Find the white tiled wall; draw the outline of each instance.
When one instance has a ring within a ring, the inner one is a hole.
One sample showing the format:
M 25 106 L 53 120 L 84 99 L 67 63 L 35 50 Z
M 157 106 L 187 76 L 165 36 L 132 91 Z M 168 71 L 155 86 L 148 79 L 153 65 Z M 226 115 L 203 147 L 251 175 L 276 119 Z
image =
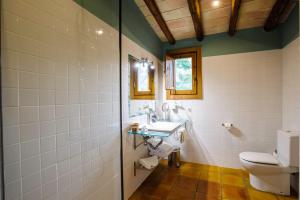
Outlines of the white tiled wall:
M 288 45 L 283 49 L 283 59 L 282 63 L 283 67 L 283 129 L 290 130 L 295 130 L 300 131 L 300 73 L 300 38 L 298 38 Z
M 193 123 L 185 142 L 182 146 L 182 159 L 187 161 L 199 163 L 204 163 L 221 166 L 239 168 L 239 153 L 243 151 L 273 152 L 276 146 L 276 130 L 281 128 L 282 122 L 282 81 L 281 50 L 274 50 L 270 51 L 265 51 L 208 57 L 203 57 L 203 100 L 186 100 L 177 102 L 185 107 L 187 111 L 179 111 L 179 114 L 172 113 L 172 119 L 181 118 L 187 118 Z M 220 125 L 225 122 L 233 123 L 234 128 L 230 132 Z M 175 101 L 169 101 L 171 105 Z
M 120 172 L 119 153 L 120 147 L 119 118 L 119 74 L 118 35 L 117 31 L 86 11 L 70 0 L 3 0 L 3 29 L 2 36 L 4 43 L 2 72 L 4 139 L 4 152 L 6 199 L 38 200 L 43 199 L 120 199 Z M 103 30 L 103 35 L 97 35 L 96 30 Z

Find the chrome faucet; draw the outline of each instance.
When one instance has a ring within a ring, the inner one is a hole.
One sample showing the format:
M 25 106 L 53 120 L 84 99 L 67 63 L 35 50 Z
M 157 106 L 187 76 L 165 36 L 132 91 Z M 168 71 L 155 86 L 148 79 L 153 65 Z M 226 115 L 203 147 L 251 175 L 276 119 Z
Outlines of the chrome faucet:
M 147 115 L 147 124 L 149 125 L 153 122 L 159 121 L 158 120 L 158 118 L 155 112 L 152 108 L 149 107 L 149 105 L 145 105 L 143 108 L 143 110 L 147 111 L 145 112 Z
M 158 120 L 157 114 L 153 111 L 149 112 L 147 114 L 147 124 L 149 125 L 154 122 L 157 122 Z
M 152 116 L 151 112 L 147 112 L 147 124 L 150 125 L 151 123 L 151 114 Z

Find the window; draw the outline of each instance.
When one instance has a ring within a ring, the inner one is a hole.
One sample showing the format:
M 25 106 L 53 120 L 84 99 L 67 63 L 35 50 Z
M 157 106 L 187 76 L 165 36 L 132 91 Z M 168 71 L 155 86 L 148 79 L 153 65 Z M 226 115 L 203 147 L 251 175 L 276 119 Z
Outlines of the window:
M 176 82 L 175 89 L 178 90 L 192 90 L 192 82 L 193 78 L 192 69 L 192 57 L 188 57 L 184 58 L 181 58 L 175 59 L 175 78 Z
M 188 49 L 182 49 L 169 52 L 166 54 L 165 67 L 165 75 L 167 95 L 167 99 L 173 100 L 180 99 L 202 99 L 202 73 L 201 66 L 202 62 L 201 57 L 201 48 L 190 48 Z
M 154 75 L 155 69 L 150 66 L 148 62 L 144 62 L 132 56 L 129 56 L 130 74 L 130 98 L 133 99 L 153 99 L 155 98 L 154 89 Z
M 149 84 L 149 69 L 148 67 L 140 66 L 137 69 L 137 82 L 138 82 L 137 86 L 137 90 L 140 92 L 145 92 L 150 91 Z

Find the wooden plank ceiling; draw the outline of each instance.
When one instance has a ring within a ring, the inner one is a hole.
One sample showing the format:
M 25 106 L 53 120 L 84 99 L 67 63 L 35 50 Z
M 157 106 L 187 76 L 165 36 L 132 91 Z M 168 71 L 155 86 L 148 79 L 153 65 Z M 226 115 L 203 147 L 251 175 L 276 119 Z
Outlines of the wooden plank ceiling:
M 176 40 L 196 37 L 195 31 L 191 14 L 187 0 L 155 0 L 160 11 L 169 29 Z M 219 6 L 213 6 L 213 0 L 201 0 L 201 13 L 204 35 L 207 35 L 224 32 L 228 32 L 229 25 L 232 6 L 232 0 L 219 0 Z M 277 0 L 242 0 L 239 11 L 239 14 L 236 27 L 237 30 L 255 27 L 263 27 L 276 1 Z M 158 36 L 163 41 L 167 41 L 167 39 L 143 0 L 134 0 Z

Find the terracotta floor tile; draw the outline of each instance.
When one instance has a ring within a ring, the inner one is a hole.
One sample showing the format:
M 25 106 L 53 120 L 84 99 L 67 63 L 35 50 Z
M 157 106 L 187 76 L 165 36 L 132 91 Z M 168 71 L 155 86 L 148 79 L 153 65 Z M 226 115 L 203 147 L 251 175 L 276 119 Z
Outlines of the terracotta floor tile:
M 180 170 L 176 168 L 177 169 L 172 168 L 168 168 L 165 172 L 165 174 L 172 175 L 176 175 L 174 176 L 180 175 Z
M 249 173 L 247 171 L 243 170 L 242 171 L 242 175 L 247 178 L 249 178 Z
M 177 169 L 183 170 L 187 170 L 194 169 L 195 170 L 196 169 L 201 170 L 203 167 L 203 165 L 199 165 L 194 163 L 182 163 L 180 167 L 180 168 Z
M 208 195 L 201 194 L 197 192 L 195 198 L 195 200 L 221 200 L 221 197 L 210 196 Z
M 221 168 L 221 173 L 224 174 L 228 174 L 232 175 L 243 176 L 244 170 L 238 169 L 229 168 L 225 168 L 221 167 L 220 170 Z
M 200 172 L 190 171 L 182 171 L 181 170 L 180 175 L 183 176 L 194 178 L 198 178 L 200 176 Z
M 216 172 L 203 172 L 199 175 L 199 179 L 202 180 L 208 181 L 211 182 L 215 182 L 220 183 L 221 178 L 220 177 L 220 173 Z
M 142 195 L 140 199 L 138 200 L 162 200 L 166 198 L 158 198 L 145 195 Z
M 143 195 L 155 198 L 159 198 L 164 199 L 169 193 L 170 192 L 172 187 L 168 185 L 160 184 L 159 186 L 153 187 L 143 187 L 141 190 L 141 192 Z
M 255 189 L 251 186 L 250 182 L 250 179 L 248 178 L 244 178 L 245 187 Z
M 160 184 L 161 180 L 159 178 L 155 177 L 153 177 L 146 179 L 142 184 L 142 186 L 147 186 L 154 187 Z
M 214 165 L 200 164 L 198 165 L 201 167 L 206 167 L 210 169 L 208 170 L 215 171 L 219 171 L 222 169 L 218 166 Z
M 174 186 L 167 197 L 168 200 L 194 200 L 195 198 L 196 193 L 195 191 L 187 190 L 186 189 L 175 186 L 175 188 Z
M 128 200 L 159 200 L 164 199 L 166 198 L 161 198 L 153 197 L 146 195 L 141 195 L 137 197 L 130 197 L 130 199 Z
M 288 197 L 290 196 L 285 196 L 277 195 L 277 198 L 280 200 L 298 200 L 298 197 L 294 196 Z
M 175 182 L 178 176 L 177 174 L 167 174 L 161 177 L 161 181 L 160 183 L 169 185 L 173 185 Z
M 182 162 L 181 168 L 184 167 L 200 167 L 204 165 L 201 164 L 194 163 L 188 162 Z
M 238 200 L 243 199 L 247 199 L 247 193 L 246 189 L 242 187 L 238 187 L 229 185 L 223 185 L 222 188 L 222 198 L 225 199 L 236 200 L 234 199 Z
M 248 189 L 248 193 L 250 198 L 250 200 L 275 200 L 277 199 L 275 195 L 269 193 L 263 192 L 253 189 Z
M 129 199 L 130 200 L 139 200 L 141 195 L 141 194 L 140 190 L 138 190 L 134 192 Z
M 196 167 L 192 165 L 184 165 L 179 168 L 180 175 L 185 176 L 196 178 L 199 176 L 202 171 L 202 169 L 198 167 Z
M 203 165 L 192 163 L 186 163 L 182 162 L 181 168 L 169 167 L 166 162 L 159 166 L 144 182 L 129 200 L 157 200 L 161 199 L 180 200 L 220 200 L 218 199 L 227 200 L 296 200 L 296 197 L 277 196 L 272 194 L 258 191 L 250 186 L 248 174 L 245 171 L 228 168 L 220 168 L 215 166 Z
M 207 196 L 211 197 L 220 198 L 221 196 L 221 185 L 219 183 L 203 181 L 204 180 L 199 180 L 198 182 L 197 193 L 202 195 L 203 196 Z
M 139 191 L 137 191 L 128 199 L 131 200 L 158 200 L 163 198 L 159 198 L 148 196 L 147 194 L 143 194 L 142 192 L 138 190 Z
M 208 169 L 209 172 L 215 172 L 220 173 L 221 170 L 220 167 L 214 166 L 209 166 Z
M 233 198 L 222 198 L 222 200 L 250 200 L 247 198 L 242 198 L 237 197 Z
M 184 189 L 190 191 L 195 191 L 197 190 L 198 180 L 197 178 L 193 178 L 182 176 L 178 176 L 176 180 L 174 185 L 175 187 Z
M 198 169 L 202 172 L 200 173 L 220 173 L 221 169 L 219 167 L 215 166 L 203 165 L 199 165 Z
M 224 184 L 236 186 L 243 187 L 245 186 L 243 177 L 241 176 L 234 175 L 228 174 L 224 174 L 221 176 L 222 180 L 223 185 Z

